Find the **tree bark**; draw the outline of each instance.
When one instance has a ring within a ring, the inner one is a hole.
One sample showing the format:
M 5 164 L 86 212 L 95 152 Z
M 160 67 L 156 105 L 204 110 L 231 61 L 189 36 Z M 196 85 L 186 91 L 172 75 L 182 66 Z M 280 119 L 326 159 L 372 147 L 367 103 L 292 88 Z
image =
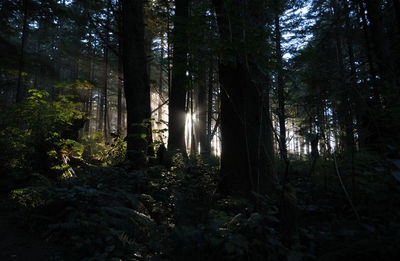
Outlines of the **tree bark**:
M 254 79 L 262 79 L 262 75 L 255 63 L 247 58 L 256 54 L 256 50 L 237 48 L 252 39 L 252 46 L 264 46 L 266 41 L 264 3 L 244 0 L 229 1 L 219 0 L 214 0 L 220 36 L 225 45 L 227 56 L 221 55 L 219 65 L 219 78 L 221 85 L 221 123 L 222 143 L 221 166 L 221 180 L 219 187 L 222 192 L 231 193 L 249 194 L 253 191 L 260 193 L 271 191 L 273 187 L 273 147 L 270 137 L 270 129 L 272 125 L 269 113 L 268 93 L 262 83 L 256 83 Z M 263 55 L 266 50 L 260 49 Z M 234 6 L 239 8 L 229 8 Z
M 145 124 L 145 121 L 150 118 L 150 89 L 148 84 L 147 63 L 147 59 L 145 51 L 144 24 L 143 11 L 143 1 L 122 0 L 123 20 L 123 51 L 124 83 L 127 111 L 127 159 L 131 161 L 134 168 L 141 168 L 146 165 L 147 143 L 147 137 L 151 134 Z
M 185 104 L 187 77 L 186 77 L 188 48 L 187 43 L 187 31 L 186 24 L 189 16 L 188 9 L 188 0 L 176 0 L 175 16 L 173 34 L 173 62 L 171 87 L 169 95 L 169 122 L 168 126 L 169 130 L 168 143 L 168 150 L 173 151 L 177 150 L 186 155 L 185 134 Z

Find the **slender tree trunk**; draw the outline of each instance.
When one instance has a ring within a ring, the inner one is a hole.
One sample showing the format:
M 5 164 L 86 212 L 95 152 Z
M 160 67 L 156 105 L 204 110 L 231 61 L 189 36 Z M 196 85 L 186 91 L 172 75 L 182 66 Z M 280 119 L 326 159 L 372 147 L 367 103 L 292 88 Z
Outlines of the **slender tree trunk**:
M 39 88 L 39 84 L 40 72 L 42 71 L 41 68 L 42 67 L 39 63 L 35 69 L 34 82 L 34 89 L 38 89 Z M 40 57 L 40 47 L 41 41 L 39 36 L 36 40 L 36 44 L 35 49 L 36 55 Z M 39 22 L 39 28 L 37 32 L 40 36 L 41 27 Z
M 191 124 L 190 129 L 191 127 L 191 155 L 194 156 L 197 154 L 197 144 L 195 124 L 194 115 L 195 115 L 194 106 L 194 90 L 193 87 L 190 91 L 190 110 Z
M 159 100 L 158 107 L 159 107 L 158 114 L 158 121 L 159 123 L 162 119 L 163 109 L 163 79 L 164 81 L 163 74 L 163 68 L 164 50 L 164 39 L 162 36 L 160 40 L 161 41 L 160 48 L 160 55 L 159 74 L 159 88 L 158 92 L 159 96 Z M 160 126 L 162 125 L 160 124 L 159 124 Z
M 106 28 L 106 32 L 104 50 L 104 88 L 103 92 L 104 98 L 104 138 L 106 143 L 110 142 L 109 141 L 109 137 L 108 133 L 109 129 L 108 127 L 109 123 L 108 106 L 108 53 L 109 35 L 110 17 L 110 8 L 111 4 L 110 0 L 107 3 L 107 9 Z
M 91 118 L 90 120 L 92 113 L 92 101 L 93 89 L 90 89 L 89 93 L 88 102 L 88 106 L 87 115 L 88 119 L 85 124 L 84 129 L 84 133 L 88 135 L 89 133 L 90 135 L 90 124 Z
M 122 8 L 121 1 L 119 1 L 118 4 L 119 19 L 117 20 L 118 26 L 118 54 L 119 52 L 118 59 L 118 75 L 117 84 L 118 88 L 117 93 L 117 128 L 118 136 L 119 134 L 122 138 L 122 123 L 123 119 L 122 118 L 123 115 L 122 110 L 122 103 L 123 81 L 123 60 L 122 56 L 123 52 L 123 29 L 122 12 Z
M 176 0 L 173 41 L 173 59 L 172 80 L 169 99 L 169 123 L 168 150 L 173 151 L 178 150 L 186 156 L 185 133 L 185 100 L 187 79 L 186 75 L 187 65 L 186 67 L 188 50 L 187 43 L 187 30 L 186 25 L 189 14 L 188 11 L 188 0 Z
M 191 129 L 190 126 L 185 125 L 185 129 L 187 132 L 185 134 L 186 142 L 185 140 L 186 144 L 185 153 L 188 150 L 190 145 L 191 145 L 190 141 L 191 137 L 190 133 Z M 187 92 L 186 97 L 185 114 L 185 122 L 186 124 L 187 122 L 187 120 L 186 119 L 189 112 L 190 114 L 190 92 Z
M 279 129 L 279 141 L 280 155 L 282 160 L 284 160 L 286 165 L 288 164 L 287 157 L 286 133 L 286 128 L 285 105 L 285 95 L 284 91 L 283 70 L 282 60 L 281 39 L 280 25 L 279 18 L 279 14 L 275 18 L 275 35 L 277 59 L 277 83 L 278 103 L 278 107 Z
M 104 119 L 104 98 L 103 91 L 102 89 L 101 93 L 98 98 L 97 119 L 97 125 L 98 123 L 97 131 L 103 131 Z
M 213 81 L 214 83 L 213 74 L 213 61 L 211 61 L 209 69 L 208 87 L 207 104 L 207 141 L 206 145 L 205 150 L 206 155 L 211 156 L 211 152 L 212 134 L 212 126 L 213 106 Z
M 200 152 L 203 156 L 207 154 L 207 78 L 206 80 L 207 76 L 206 70 L 203 69 L 200 74 L 201 79 L 199 84 L 198 91 L 198 95 L 197 99 L 198 103 L 197 109 L 198 115 L 198 121 L 196 131 L 197 129 L 198 135 L 198 141 L 200 145 Z
M 88 103 L 89 101 L 88 112 L 88 119 L 85 124 L 84 129 L 84 133 L 88 135 L 89 134 L 90 134 L 91 123 L 92 119 L 91 118 L 93 107 L 93 87 L 92 87 L 89 92 Z M 90 57 L 89 66 L 89 81 L 92 85 L 93 83 L 94 79 L 94 64 L 92 58 L 93 57 Z M 91 39 L 89 39 L 89 43 L 91 43 Z
M 171 21 L 170 20 L 170 10 L 168 6 L 167 11 L 168 14 L 167 19 L 167 74 L 168 92 L 168 97 L 170 97 L 171 89 L 171 67 L 171 40 L 170 25 Z
M 23 21 L 22 33 L 20 51 L 19 67 L 18 78 L 17 88 L 16 95 L 16 103 L 18 103 L 22 101 L 23 100 L 24 92 L 22 74 L 24 69 L 25 57 L 24 58 L 25 53 L 26 41 L 28 30 L 27 18 L 28 8 L 28 1 L 30 0 L 22 0 Z
M 122 135 L 122 100 L 123 82 L 123 78 L 122 80 L 123 75 L 123 71 L 122 58 L 117 58 L 119 59 L 118 64 L 118 80 L 117 102 L 117 129 L 118 135 Z
M 361 97 L 355 93 L 357 89 L 356 74 L 356 70 L 354 62 L 354 55 L 353 42 L 351 36 L 351 25 L 349 15 L 349 1 L 347 0 L 344 5 L 345 19 L 345 27 L 347 43 L 350 68 L 350 91 L 349 89 L 350 95 L 349 99 L 355 102 L 357 108 L 361 108 L 363 104 L 359 101 Z M 353 114 L 352 111 L 354 110 L 350 110 L 350 114 L 352 129 L 353 133 L 351 141 L 351 173 L 352 179 L 353 195 L 356 191 L 356 178 L 354 162 L 354 156 L 356 148 L 356 144 L 354 134 Z M 351 109 L 351 104 L 350 107 Z
M 354 140 L 353 125 L 351 115 L 351 109 L 348 98 L 349 96 L 349 87 L 347 83 L 346 78 L 343 59 L 343 53 L 341 41 L 338 35 L 336 41 L 337 53 L 337 57 L 339 69 L 339 73 L 342 80 L 342 93 L 340 98 L 341 102 L 338 106 L 338 115 L 339 123 L 342 128 L 341 136 L 343 139 L 341 143 L 344 147 L 345 150 L 352 150 L 354 145 Z

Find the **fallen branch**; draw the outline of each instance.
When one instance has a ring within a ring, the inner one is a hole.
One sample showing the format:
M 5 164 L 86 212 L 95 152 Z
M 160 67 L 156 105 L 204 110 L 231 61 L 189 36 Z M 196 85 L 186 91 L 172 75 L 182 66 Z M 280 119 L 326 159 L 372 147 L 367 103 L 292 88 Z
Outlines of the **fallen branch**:
M 336 171 L 337 175 L 339 179 L 341 186 L 352 209 L 355 214 L 358 221 L 359 222 L 361 221 L 358 213 L 357 210 L 356 210 L 352 200 L 351 199 L 349 194 L 348 193 L 347 189 L 345 187 L 340 174 L 336 158 L 335 154 L 334 151 L 332 155 L 333 155 Z

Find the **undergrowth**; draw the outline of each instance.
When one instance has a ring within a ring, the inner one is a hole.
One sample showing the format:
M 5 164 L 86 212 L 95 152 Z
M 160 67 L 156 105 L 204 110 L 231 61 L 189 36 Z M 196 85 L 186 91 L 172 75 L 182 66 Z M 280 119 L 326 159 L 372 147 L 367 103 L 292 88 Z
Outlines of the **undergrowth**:
M 396 175 L 399 167 L 398 160 L 385 159 L 365 153 L 358 153 L 356 159 L 355 172 L 351 171 L 348 159 L 338 159 L 339 170 L 345 185 L 344 189 L 339 183 L 333 160 L 328 160 L 318 163 L 315 174 L 309 178 L 307 161 L 293 160 L 289 172 L 290 195 L 295 202 L 296 230 L 290 245 L 282 237 L 282 230 L 286 221 L 281 219 L 280 191 L 271 195 L 253 194 L 252 199 L 218 194 L 218 166 L 215 161 L 196 158 L 186 160 L 182 157 L 174 157 L 171 168 L 155 165 L 139 171 L 131 171 L 128 161 L 113 167 L 87 166 L 76 170 L 76 177 L 67 179 L 50 179 L 40 174 L 30 174 L 29 186 L 13 190 L 12 197 L 19 207 L 25 226 L 34 231 L 41 231 L 41 236 L 66 250 L 66 256 L 73 260 L 340 260 L 345 260 L 383 256 L 387 260 L 396 260 L 399 255 L 397 247 L 400 243 L 400 215 L 397 206 L 400 199 L 400 185 Z M 354 192 L 351 185 L 352 174 L 356 173 L 356 188 Z M 347 190 L 355 208 L 351 206 L 343 190 Z

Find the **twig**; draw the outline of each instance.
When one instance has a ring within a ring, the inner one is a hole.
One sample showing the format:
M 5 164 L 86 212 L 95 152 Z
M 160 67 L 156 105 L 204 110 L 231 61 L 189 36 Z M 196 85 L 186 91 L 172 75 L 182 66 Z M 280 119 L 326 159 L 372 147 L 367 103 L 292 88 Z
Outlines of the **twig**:
M 169 99 L 165 101 L 156 108 L 155 109 L 151 111 L 151 114 L 157 111 L 158 110 L 163 106 L 169 102 Z

